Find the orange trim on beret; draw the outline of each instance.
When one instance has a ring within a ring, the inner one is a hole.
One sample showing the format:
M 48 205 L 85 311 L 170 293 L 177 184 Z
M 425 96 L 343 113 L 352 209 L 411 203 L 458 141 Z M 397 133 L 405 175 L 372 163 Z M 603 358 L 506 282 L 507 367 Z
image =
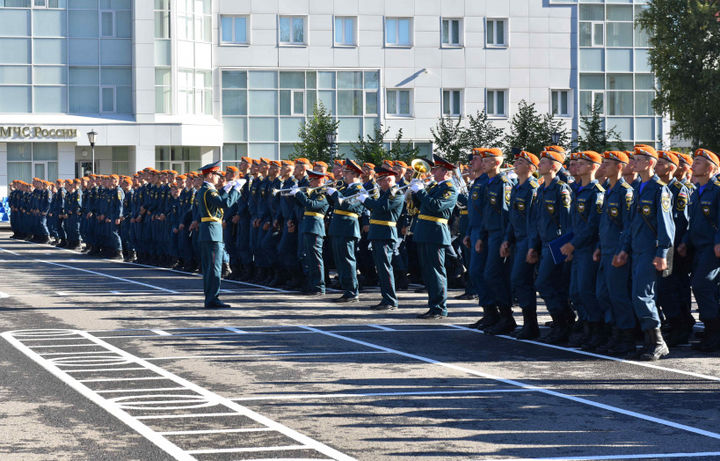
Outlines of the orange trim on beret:
M 603 158 L 600 154 L 594 151 L 584 151 L 578 153 L 578 160 L 584 160 L 589 161 L 596 164 L 600 164 L 602 162 L 602 158 Z
M 693 159 L 691 155 L 689 154 L 679 152 L 675 152 L 679 159 L 680 163 L 684 163 L 688 165 L 688 166 L 692 166 L 693 164 Z
M 502 157 L 503 155 L 502 150 L 498 148 L 481 148 L 477 149 L 473 149 L 476 153 L 480 155 L 484 158 L 491 157 Z
M 295 162 L 298 163 L 304 164 L 310 166 L 312 166 L 310 161 L 306 158 L 303 157 L 295 159 Z

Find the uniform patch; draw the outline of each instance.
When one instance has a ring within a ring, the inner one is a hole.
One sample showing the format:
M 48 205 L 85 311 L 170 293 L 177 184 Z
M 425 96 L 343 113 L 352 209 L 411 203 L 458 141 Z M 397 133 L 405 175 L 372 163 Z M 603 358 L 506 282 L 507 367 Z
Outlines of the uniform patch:
M 702 211 L 705 216 L 710 216 L 710 210 L 711 212 L 710 206 L 704 205 L 702 207 Z
M 671 208 L 671 201 L 670 194 L 668 193 L 663 193 L 661 197 L 661 205 L 664 212 L 669 212 Z
M 677 199 L 676 208 L 679 211 L 684 211 L 687 205 L 688 201 L 688 197 L 686 193 L 681 191 L 678 195 Z
M 546 208 L 549 214 L 554 214 L 555 210 L 555 208 L 554 204 L 550 203 L 551 204 L 546 204 Z
M 516 207 L 518 211 L 524 211 L 526 206 L 525 207 L 525 202 L 523 201 L 518 200 L 516 203 Z
M 495 196 L 493 194 L 489 199 L 489 201 L 491 205 L 495 205 L 497 201 Z
M 577 208 L 578 212 L 583 213 L 585 210 L 585 202 L 583 201 L 581 201 L 577 203 Z
M 447 190 L 443 195 L 443 199 L 450 199 L 452 197 L 453 193 L 453 191 L 451 190 Z
M 478 200 L 479 196 L 479 191 L 475 190 L 474 192 L 473 190 L 472 199 L 474 200 Z
M 641 211 L 644 216 L 648 216 L 651 214 L 652 208 L 650 205 L 644 205 L 641 207 Z
M 561 194 L 562 203 L 565 208 L 570 208 L 571 201 L 571 197 L 569 192 L 564 190 Z
M 618 208 L 614 207 L 610 207 L 609 210 L 609 215 L 613 217 L 617 217 L 619 215 L 619 211 Z

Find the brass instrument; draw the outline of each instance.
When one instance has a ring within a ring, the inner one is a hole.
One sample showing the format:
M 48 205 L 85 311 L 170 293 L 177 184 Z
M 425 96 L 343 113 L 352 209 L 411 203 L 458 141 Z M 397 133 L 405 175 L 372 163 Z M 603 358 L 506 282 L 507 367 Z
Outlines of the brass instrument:
M 329 181 L 319 186 L 313 187 L 305 186 L 297 188 L 298 190 L 302 190 L 308 193 L 314 190 L 319 189 L 326 187 L 331 187 L 335 185 L 339 180 L 334 181 Z M 274 196 L 278 194 L 282 196 L 289 196 L 291 191 L 295 188 L 287 188 L 285 189 L 272 189 L 272 195 Z
M 369 195 L 375 196 L 379 196 L 379 188 L 376 182 L 373 188 L 370 192 L 364 189 L 357 193 L 346 197 L 342 197 L 338 196 L 338 205 L 342 205 L 343 202 L 348 201 L 356 201 L 359 197 L 365 193 Z

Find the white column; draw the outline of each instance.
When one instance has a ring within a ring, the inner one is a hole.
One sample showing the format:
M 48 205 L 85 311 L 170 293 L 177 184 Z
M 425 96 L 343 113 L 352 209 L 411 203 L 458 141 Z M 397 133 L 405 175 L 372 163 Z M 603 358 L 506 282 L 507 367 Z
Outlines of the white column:
M 131 162 L 131 171 L 138 171 L 143 169 L 147 167 L 155 167 L 155 146 L 153 145 L 145 146 L 147 145 L 139 145 L 135 147 L 134 167 Z
M 0 197 L 4 197 L 7 196 L 7 187 L 8 183 L 7 170 L 7 143 L 0 143 Z
M 71 179 L 75 178 L 75 144 L 69 143 L 58 143 L 58 179 Z
M 154 121 L 155 105 L 155 95 L 154 86 L 155 82 L 154 57 L 154 21 L 153 2 L 145 0 L 134 0 L 134 38 L 133 43 L 135 64 L 133 68 L 135 77 L 134 94 L 136 119 L 138 123 Z

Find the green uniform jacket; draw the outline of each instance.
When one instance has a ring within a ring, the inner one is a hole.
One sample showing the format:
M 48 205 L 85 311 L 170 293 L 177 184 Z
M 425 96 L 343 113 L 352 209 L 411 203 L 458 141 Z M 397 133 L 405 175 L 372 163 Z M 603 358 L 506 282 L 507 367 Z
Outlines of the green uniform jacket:
M 357 182 L 347 186 L 343 185 L 339 187 L 337 192 L 328 198 L 334 209 L 327 234 L 331 236 L 360 239 L 360 230 L 359 219 L 360 215 L 364 209 L 361 203 L 357 200 L 343 201 L 342 205 L 339 202 L 339 197 L 348 197 L 356 194 L 363 189 L 362 183 Z
M 304 192 L 300 192 L 295 196 L 297 201 L 304 209 L 303 219 L 301 227 L 303 234 L 314 234 L 325 238 L 325 230 L 324 217 L 329 207 L 329 204 L 326 198 L 324 189 L 315 189 L 308 197 Z
M 199 225 L 199 241 L 222 242 L 223 238 L 222 217 L 223 219 L 223 207 L 230 207 L 239 199 L 239 193 L 233 187 L 230 192 L 218 191 L 210 183 L 205 182 L 196 195 L 201 221 Z
M 415 195 L 415 199 L 419 204 L 419 213 L 417 217 L 413 239 L 418 243 L 432 243 L 438 245 L 451 245 L 451 239 L 448 222 L 457 201 L 457 193 L 451 181 L 446 180 L 438 184 L 431 184 L 427 189 L 418 191 Z
M 392 188 L 387 191 L 382 191 L 377 199 L 367 198 L 363 204 L 368 209 L 371 211 L 370 222 L 370 227 L 368 235 L 368 240 L 397 240 L 398 236 L 397 227 L 397 223 L 402 212 L 405 199 L 403 192 L 397 192 L 397 187 Z

